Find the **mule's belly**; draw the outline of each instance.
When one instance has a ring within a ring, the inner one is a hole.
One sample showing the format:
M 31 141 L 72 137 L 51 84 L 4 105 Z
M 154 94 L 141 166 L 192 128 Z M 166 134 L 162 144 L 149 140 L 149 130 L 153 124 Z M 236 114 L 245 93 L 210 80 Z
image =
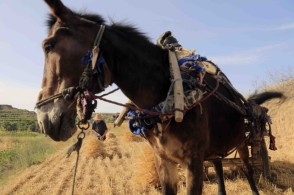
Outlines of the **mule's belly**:
M 209 139 L 210 143 L 208 148 L 206 152 L 206 158 L 210 158 L 218 156 L 225 156 L 232 150 L 233 150 L 245 141 L 246 138 L 245 133 L 245 128 L 244 123 L 242 118 L 238 119 L 240 120 L 230 120 L 232 121 L 226 120 L 220 120 L 220 122 L 216 121 L 216 123 L 215 123 L 210 126 L 210 137 Z

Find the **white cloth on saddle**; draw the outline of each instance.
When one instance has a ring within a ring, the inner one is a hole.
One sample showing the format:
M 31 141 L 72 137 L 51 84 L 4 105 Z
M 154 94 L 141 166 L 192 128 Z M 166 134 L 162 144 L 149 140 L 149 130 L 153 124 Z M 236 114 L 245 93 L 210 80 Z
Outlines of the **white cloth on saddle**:
M 190 57 L 194 55 L 196 50 L 189 50 L 185 48 L 181 47 L 176 47 L 175 50 L 176 55 L 178 60 L 185 58 Z M 206 72 L 210 74 L 215 75 L 218 73 L 218 69 L 212 62 L 208 61 L 199 61 L 199 63 L 198 64 L 204 68 Z

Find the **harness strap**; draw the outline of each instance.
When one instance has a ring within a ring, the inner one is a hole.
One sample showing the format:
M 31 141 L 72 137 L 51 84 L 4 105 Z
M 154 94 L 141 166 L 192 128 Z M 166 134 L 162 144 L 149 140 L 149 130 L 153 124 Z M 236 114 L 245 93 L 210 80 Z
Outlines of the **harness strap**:
M 102 84 L 102 80 L 98 79 L 98 83 L 100 88 L 102 89 L 107 87 L 110 85 L 111 81 L 111 73 L 101 53 L 99 58 L 100 49 L 99 46 L 101 42 L 105 29 L 105 25 L 100 25 L 100 28 L 97 34 L 93 45 L 92 56 L 92 70 L 94 70 L 98 64 L 98 68 L 97 66 L 99 72 L 102 72 L 101 68 L 102 70 L 103 68 L 104 80 Z
M 96 36 L 93 46 L 94 47 L 98 47 L 100 44 L 105 28 L 105 25 L 100 25 L 100 27 L 99 31 Z
M 105 28 L 105 25 L 100 25 L 100 27 L 95 39 L 93 46 L 92 53 L 92 60 L 91 58 L 92 64 L 92 70 L 94 70 L 96 66 L 100 50 L 99 47 Z
M 68 96 L 69 97 L 72 97 L 80 90 L 79 87 L 70 87 L 65 89 L 64 88 L 63 92 L 49 96 L 48 98 L 41 100 L 37 102 L 35 108 L 39 108 L 44 105 L 56 99 L 63 97 L 67 100 L 69 100 Z M 92 57 L 92 69 L 93 67 L 93 63 L 95 68 L 97 58 L 98 60 L 99 50 L 99 46 L 101 42 L 102 37 L 105 29 L 105 25 L 100 25 L 100 27 L 95 39 L 93 47 L 93 53 L 85 58 L 84 61 L 86 60 L 88 64 L 91 60 Z M 107 82 L 104 82 L 104 87 L 109 85 L 111 76 L 108 75 L 107 78 Z M 110 74 L 108 67 L 103 67 L 104 69 L 104 74 Z
M 35 108 L 39 108 L 44 105 L 58 98 L 64 97 L 64 99 L 66 99 L 68 101 L 73 98 L 75 94 L 79 91 L 79 87 L 70 87 L 68 88 L 64 88 L 62 92 L 51 96 L 36 103 Z
M 49 102 L 53 101 L 53 100 L 58 98 L 63 97 L 62 93 L 58 93 L 58 94 L 53 95 L 48 98 L 47 98 L 36 103 L 35 108 L 39 108 L 44 105 L 48 103 Z

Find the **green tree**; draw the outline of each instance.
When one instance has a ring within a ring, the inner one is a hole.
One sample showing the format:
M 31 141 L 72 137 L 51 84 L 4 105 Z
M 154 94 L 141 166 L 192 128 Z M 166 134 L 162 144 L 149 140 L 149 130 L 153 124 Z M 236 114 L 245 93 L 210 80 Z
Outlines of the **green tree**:
M 17 129 L 17 123 L 9 122 L 4 122 L 3 127 L 5 130 L 10 131 L 16 131 Z
M 38 126 L 37 123 L 32 121 L 32 122 L 29 126 L 29 130 L 35 132 L 39 131 L 38 130 Z
M 17 127 L 17 129 L 22 131 L 23 130 L 28 130 L 28 124 L 29 126 L 28 121 L 19 121 L 17 124 L 18 129 Z

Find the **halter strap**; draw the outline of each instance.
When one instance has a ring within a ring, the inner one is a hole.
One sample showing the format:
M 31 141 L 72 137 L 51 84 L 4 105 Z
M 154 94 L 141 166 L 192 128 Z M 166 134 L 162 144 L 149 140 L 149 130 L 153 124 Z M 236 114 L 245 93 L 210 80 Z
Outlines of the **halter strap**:
M 110 85 L 111 81 L 111 73 L 102 55 L 100 54 L 99 56 L 100 50 L 99 45 L 100 45 L 103 34 L 105 29 L 105 25 L 100 25 L 100 27 L 95 39 L 93 46 L 92 53 L 92 67 L 93 71 L 98 65 L 98 69 L 101 73 L 101 70 L 103 70 L 104 77 L 103 78 L 104 81 L 102 82 L 99 78 L 98 81 L 99 87 L 104 90 L 106 88 Z
M 93 49 L 95 47 L 99 47 L 105 28 L 105 25 L 100 25 L 100 27 L 95 39 L 93 46 Z
M 56 94 L 55 94 L 37 102 L 35 108 L 39 108 L 44 105 L 56 99 L 63 97 L 66 99 L 70 99 L 65 97 L 69 94 L 69 92 L 66 92 L 70 89 L 70 96 L 72 97 L 80 90 L 79 87 L 71 87 L 64 89 L 63 92 Z M 100 25 L 100 27 L 95 39 L 93 46 L 93 52 L 92 56 L 89 56 L 90 58 L 93 57 L 92 58 L 96 57 L 96 61 L 97 60 L 99 53 L 99 46 L 101 42 L 101 40 L 105 30 L 105 25 Z M 105 74 L 110 74 L 108 67 L 103 66 Z M 105 84 L 104 82 L 104 87 L 108 86 L 110 83 L 107 78 Z M 97 57 L 95 56 L 93 55 L 97 55 Z M 109 78 L 109 75 L 108 76 Z

